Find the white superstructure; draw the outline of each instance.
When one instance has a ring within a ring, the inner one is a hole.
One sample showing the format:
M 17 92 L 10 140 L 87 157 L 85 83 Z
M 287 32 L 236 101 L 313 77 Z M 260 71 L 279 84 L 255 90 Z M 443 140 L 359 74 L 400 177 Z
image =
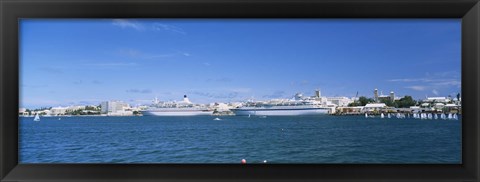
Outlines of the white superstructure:
M 321 103 L 313 98 L 305 98 L 300 94 L 296 94 L 294 99 L 275 99 L 267 101 L 252 102 L 248 102 L 243 106 L 231 109 L 236 115 L 243 116 L 255 115 L 260 116 L 286 116 L 309 115 L 321 115 L 333 113 L 335 111 L 335 107 L 331 107 Z
M 193 104 L 193 103 L 189 101 L 188 97 L 185 94 L 183 101 L 179 102 L 160 102 L 156 97 L 153 104 L 146 110 L 142 112 L 144 116 L 189 116 L 208 115 L 212 115 L 213 113 L 213 109 L 207 107 L 207 106 L 200 104 Z

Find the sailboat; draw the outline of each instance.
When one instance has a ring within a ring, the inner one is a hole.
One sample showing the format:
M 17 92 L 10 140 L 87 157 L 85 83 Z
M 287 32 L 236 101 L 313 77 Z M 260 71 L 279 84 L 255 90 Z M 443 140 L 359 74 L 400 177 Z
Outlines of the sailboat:
M 381 114 L 381 118 L 384 118 L 384 114 L 382 112 Z
M 34 121 L 40 121 L 40 117 L 39 117 L 38 113 L 37 113 L 34 118 Z
M 366 112 L 365 114 L 365 118 L 368 118 L 368 114 Z

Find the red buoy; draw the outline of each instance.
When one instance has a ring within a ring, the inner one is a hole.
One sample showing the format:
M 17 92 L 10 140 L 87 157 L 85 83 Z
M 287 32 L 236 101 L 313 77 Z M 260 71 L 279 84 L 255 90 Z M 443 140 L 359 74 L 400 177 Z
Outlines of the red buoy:
M 246 160 L 244 159 L 242 159 L 241 162 L 242 164 L 246 164 Z

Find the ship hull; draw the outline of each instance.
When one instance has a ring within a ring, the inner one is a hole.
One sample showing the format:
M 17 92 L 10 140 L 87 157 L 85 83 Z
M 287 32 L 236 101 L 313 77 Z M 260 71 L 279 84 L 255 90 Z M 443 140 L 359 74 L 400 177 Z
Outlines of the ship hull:
M 323 115 L 328 114 L 330 113 L 330 109 L 326 108 L 313 108 L 309 109 L 233 109 L 232 111 L 238 116 L 249 116 L 247 115 L 256 116 L 290 116 L 311 115 Z
M 146 111 L 142 112 L 144 116 L 195 116 L 208 115 L 212 115 L 213 113 L 213 111 Z

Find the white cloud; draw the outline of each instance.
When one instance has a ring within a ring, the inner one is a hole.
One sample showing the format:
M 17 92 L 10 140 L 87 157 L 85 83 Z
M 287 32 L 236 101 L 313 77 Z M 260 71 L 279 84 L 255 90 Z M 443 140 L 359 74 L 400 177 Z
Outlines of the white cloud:
M 438 94 L 438 89 L 443 89 L 447 87 L 453 87 L 460 88 L 461 86 L 460 74 L 456 71 L 445 71 L 447 72 L 431 73 L 427 73 L 426 72 L 425 77 L 415 78 L 407 78 L 391 79 L 386 81 L 393 82 L 399 82 L 410 83 L 414 86 L 405 87 L 413 90 L 420 91 L 426 90 L 428 88 L 437 89 L 436 91 Z
M 141 24 L 137 22 L 129 20 L 123 19 L 115 19 L 112 24 L 115 26 L 117 26 L 123 28 L 123 29 L 130 28 L 134 29 L 138 31 L 142 31 L 145 30 L 145 27 Z
M 435 83 L 431 83 L 434 85 L 443 86 L 461 86 L 461 82 L 458 80 L 443 80 L 445 81 L 440 81 Z
M 409 87 L 404 87 L 406 88 L 418 91 L 422 91 L 426 90 L 427 87 L 423 86 L 407 86 Z
M 187 33 L 181 28 L 176 26 L 160 23 L 154 23 L 152 27 L 153 27 L 153 30 L 160 31 L 167 31 L 171 32 L 185 35 Z
M 392 79 L 387 81 L 392 82 L 410 82 L 423 81 L 427 81 L 423 79 L 411 79 L 405 78 L 403 79 Z
M 432 92 L 433 94 L 438 96 L 439 94 L 439 92 L 435 89 L 433 89 Z
M 188 33 L 183 29 L 177 26 L 172 25 L 163 23 L 141 23 L 137 21 L 133 20 L 125 19 L 114 19 L 112 23 L 112 25 L 125 29 L 130 28 L 139 31 L 161 31 L 174 33 L 178 34 L 185 35 Z
M 145 94 L 152 93 L 152 90 L 150 89 L 128 89 L 130 90 L 126 90 L 126 92 L 131 93 L 136 93 Z

